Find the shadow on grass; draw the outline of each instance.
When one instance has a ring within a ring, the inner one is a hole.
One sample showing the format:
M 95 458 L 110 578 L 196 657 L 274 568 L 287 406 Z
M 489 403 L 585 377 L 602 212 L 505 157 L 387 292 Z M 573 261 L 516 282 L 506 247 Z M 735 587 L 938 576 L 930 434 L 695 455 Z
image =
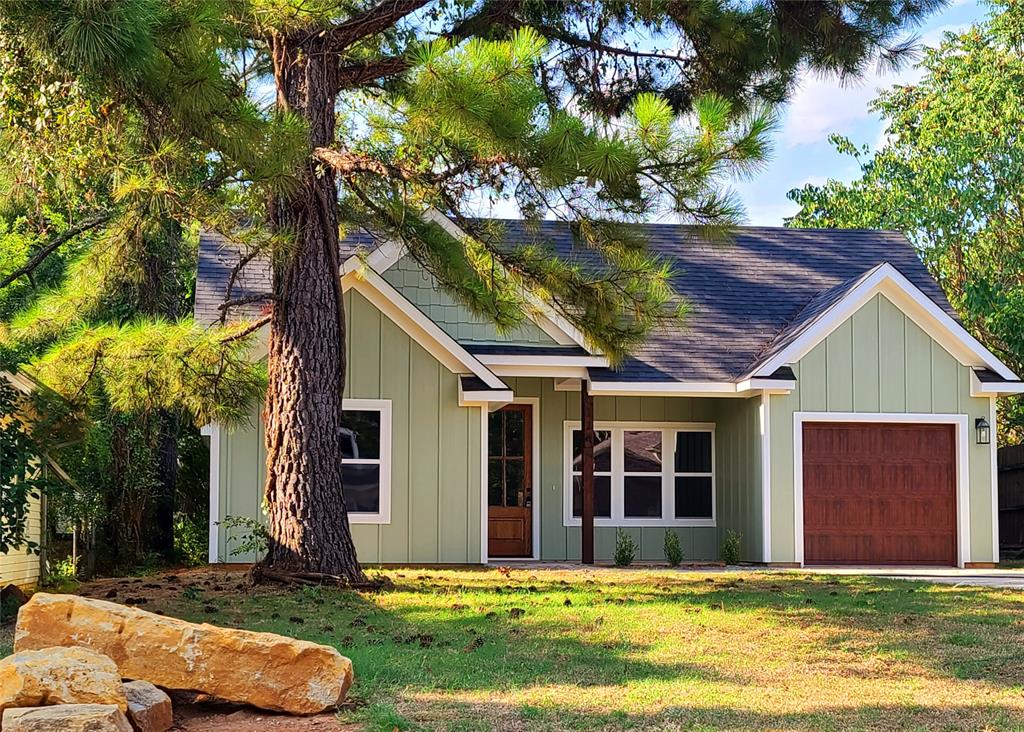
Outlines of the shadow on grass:
M 850 731 L 859 730 L 1019 730 L 1024 723 L 1022 710 L 992 704 L 970 705 L 868 705 L 855 707 L 824 705 L 808 711 L 779 713 L 762 712 L 728 706 L 669 706 L 649 714 L 622 713 L 583 713 L 578 709 L 553 704 L 544 706 L 512 705 L 493 702 L 460 705 L 438 704 L 418 700 L 392 705 L 380 705 L 364 715 L 367 732 L 442 730 L 449 732 L 483 732 L 488 729 L 509 732 L 591 730 L 755 730 L 778 729 Z
M 1017 689 L 1024 679 L 1024 655 L 1018 649 L 1024 596 L 988 588 L 956 588 L 873 578 L 759 574 L 659 575 L 620 573 L 614 580 L 583 573 L 558 580 L 544 572 L 519 571 L 509 578 L 492 571 L 419 574 L 414 571 L 393 574 L 395 588 L 378 594 L 363 594 L 318 588 L 292 592 L 254 593 L 221 602 L 215 615 L 205 614 L 201 597 L 167 609 L 184 617 L 291 635 L 335 646 L 354 661 L 357 677 L 356 695 L 375 700 L 441 693 L 508 692 L 537 686 L 630 687 L 658 681 L 692 681 L 748 686 L 756 682 L 757 659 L 735 654 L 730 660 L 686 658 L 689 647 L 681 638 L 676 655 L 648 652 L 665 644 L 658 617 L 684 619 L 683 626 L 707 622 L 720 628 L 734 622 L 740 630 L 803 627 L 819 629 L 824 650 L 845 647 L 855 658 L 879 657 L 910 661 L 932 674 L 951 679 L 973 679 Z M 777 726 L 770 715 L 760 719 L 743 710 L 678 708 L 677 714 L 688 723 L 746 727 Z M 781 726 L 818 726 L 815 719 L 869 720 L 887 711 L 857 708 L 779 718 Z M 899 715 L 914 708 L 927 720 L 947 718 L 946 710 L 898 706 Z M 571 719 L 576 709 L 553 710 L 555 717 Z M 613 714 L 614 724 L 629 726 L 629 720 Z M 673 720 L 667 710 L 653 716 Z M 805 658 L 791 664 L 798 670 Z

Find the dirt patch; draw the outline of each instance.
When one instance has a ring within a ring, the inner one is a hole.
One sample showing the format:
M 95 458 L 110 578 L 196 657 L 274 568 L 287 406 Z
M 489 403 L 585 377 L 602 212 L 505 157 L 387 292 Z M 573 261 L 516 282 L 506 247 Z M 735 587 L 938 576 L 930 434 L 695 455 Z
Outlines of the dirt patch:
M 251 732 L 255 730 L 268 730 L 272 732 L 355 732 L 360 726 L 341 724 L 332 713 L 308 717 L 298 717 L 276 714 L 224 704 L 199 701 L 192 695 L 174 693 L 172 697 L 174 708 L 175 724 L 171 732 Z
M 79 595 L 150 609 L 148 605 L 160 605 L 180 599 L 184 596 L 201 596 L 207 599 L 237 595 L 252 590 L 246 566 L 213 569 L 204 567 L 162 572 L 142 577 L 102 578 L 85 583 L 77 590 Z

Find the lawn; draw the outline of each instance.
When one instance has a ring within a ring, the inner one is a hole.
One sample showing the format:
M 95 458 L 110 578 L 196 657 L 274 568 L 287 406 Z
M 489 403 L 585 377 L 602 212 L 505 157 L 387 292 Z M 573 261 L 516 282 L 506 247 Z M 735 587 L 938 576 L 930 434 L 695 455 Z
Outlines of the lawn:
M 354 661 L 358 680 L 341 719 L 365 723 L 367 730 L 441 730 L 744 729 L 1024 729 L 1024 593 L 847 577 L 808 576 L 798 573 L 721 572 L 691 573 L 640 569 L 576 571 L 533 570 L 387 571 L 395 588 L 376 594 L 319 589 L 242 591 L 242 574 L 206 570 L 194 575 L 127 580 L 120 588 L 109 580 L 82 588 L 85 593 L 101 597 L 116 591 L 116 599 L 185 618 L 293 635 L 336 646 Z

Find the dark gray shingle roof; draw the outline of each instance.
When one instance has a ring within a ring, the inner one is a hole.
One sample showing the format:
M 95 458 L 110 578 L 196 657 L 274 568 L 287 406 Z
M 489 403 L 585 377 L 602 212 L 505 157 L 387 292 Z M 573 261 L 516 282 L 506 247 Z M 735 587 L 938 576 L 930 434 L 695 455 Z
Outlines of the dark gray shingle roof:
M 692 308 L 684 326 L 653 332 L 644 346 L 617 370 L 591 369 L 592 379 L 611 381 L 730 381 L 738 379 L 792 338 L 793 329 L 801 329 L 881 263 L 889 262 L 955 319 L 955 313 L 903 234 L 885 231 L 741 227 L 728 244 L 710 243 L 696 237 L 691 227 L 653 224 L 642 226 L 650 250 L 668 259 L 675 266 L 674 288 L 688 300 Z M 205 234 L 201 239 L 195 315 L 202 323 L 215 321 L 237 253 L 223 237 Z M 510 220 L 504 222 L 507 244 L 543 243 L 560 255 L 585 261 L 594 254 L 575 245 L 571 226 L 560 222 L 529 222 Z M 252 262 L 233 297 L 248 295 L 251 288 L 269 288 L 269 270 L 266 261 Z M 343 259 L 361 246 L 371 248 L 376 244 L 370 235 L 361 231 L 343 241 Z M 234 318 L 247 311 L 235 309 Z

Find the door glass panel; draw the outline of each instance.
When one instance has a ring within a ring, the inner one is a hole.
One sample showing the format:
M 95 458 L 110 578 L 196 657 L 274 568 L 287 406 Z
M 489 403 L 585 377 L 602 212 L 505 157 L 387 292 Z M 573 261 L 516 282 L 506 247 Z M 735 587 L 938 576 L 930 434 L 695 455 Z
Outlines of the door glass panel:
M 676 438 L 675 473 L 707 473 L 712 471 L 711 440 L 711 432 L 678 432 Z
M 629 518 L 660 518 L 662 514 L 662 477 L 658 476 L 625 476 L 624 481 L 624 515 Z
M 521 506 L 520 493 L 524 491 L 525 485 L 525 464 L 523 460 L 515 460 L 511 459 L 505 461 L 505 505 L 511 507 Z
M 594 476 L 594 490 L 595 518 L 611 518 L 611 478 L 607 476 Z M 578 518 L 582 516 L 582 476 L 573 476 L 573 516 Z
M 347 511 L 354 513 L 377 513 L 380 509 L 380 466 L 376 464 L 362 464 L 342 463 L 342 471 L 345 501 Z
M 709 475 L 699 477 L 675 477 L 675 513 L 677 518 L 712 518 L 712 479 Z
M 359 410 L 351 410 L 342 415 L 342 459 L 360 458 L 365 459 L 380 459 L 380 421 L 381 415 L 379 411 Z
M 623 439 L 623 450 L 624 472 L 628 473 L 635 472 L 660 473 L 662 469 L 662 433 L 658 431 L 625 431 Z
M 508 456 L 520 456 L 524 455 L 525 447 L 524 428 L 525 430 L 525 417 L 524 412 L 516 410 L 505 412 L 505 454 Z
M 500 459 L 491 458 L 488 462 L 488 501 L 490 506 L 503 506 L 503 477 L 502 473 L 503 461 Z
M 596 472 L 611 472 L 611 432 L 606 430 L 595 430 L 594 460 Z M 573 470 L 579 472 L 582 468 L 582 455 L 583 435 L 582 430 L 573 430 Z
M 498 411 L 489 414 L 488 425 L 488 454 L 491 456 L 501 456 L 503 453 L 503 434 L 504 412 Z

